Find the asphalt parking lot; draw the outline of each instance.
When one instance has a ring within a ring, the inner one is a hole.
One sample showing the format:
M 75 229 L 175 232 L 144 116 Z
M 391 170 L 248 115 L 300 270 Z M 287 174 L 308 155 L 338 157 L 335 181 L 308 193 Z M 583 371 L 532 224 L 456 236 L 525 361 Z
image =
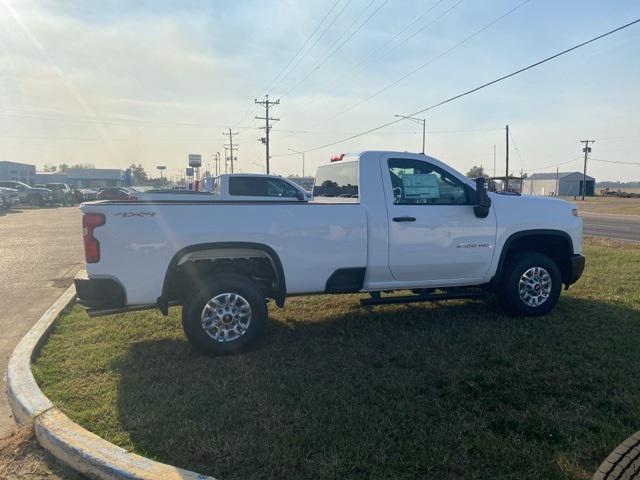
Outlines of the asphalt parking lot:
M 65 289 L 72 283 L 72 279 L 83 264 L 82 230 L 80 210 L 76 207 L 67 207 L 35 209 L 26 208 L 14 209 L 0 216 L 0 368 L 3 378 L 3 387 L 0 396 L 0 437 L 15 427 L 5 393 L 4 378 L 9 357 L 13 349 L 22 337 Z

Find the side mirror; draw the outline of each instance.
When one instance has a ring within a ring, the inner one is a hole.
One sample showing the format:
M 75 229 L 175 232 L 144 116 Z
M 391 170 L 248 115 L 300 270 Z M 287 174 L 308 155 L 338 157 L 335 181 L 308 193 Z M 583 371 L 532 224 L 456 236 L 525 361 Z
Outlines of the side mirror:
M 305 201 L 308 200 L 307 195 L 304 193 L 300 191 L 297 191 L 296 196 L 297 199 L 301 201 Z
M 490 209 L 491 204 L 491 200 L 488 195 L 486 188 L 486 181 L 484 177 L 477 177 L 476 180 L 476 203 L 474 207 L 474 212 L 476 217 L 480 218 L 484 218 L 488 216 Z

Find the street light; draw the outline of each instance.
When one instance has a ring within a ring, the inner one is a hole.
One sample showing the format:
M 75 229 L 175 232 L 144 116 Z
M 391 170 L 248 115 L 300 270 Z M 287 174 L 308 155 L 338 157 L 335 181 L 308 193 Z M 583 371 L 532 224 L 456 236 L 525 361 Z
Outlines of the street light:
M 288 148 L 288 150 L 294 153 L 301 154 L 302 156 L 302 177 L 305 177 L 305 152 L 303 151 L 298 151 L 291 148 Z
M 422 125 L 422 154 L 425 154 L 425 143 L 426 131 L 425 133 L 426 125 L 426 119 L 424 118 L 418 118 L 410 116 L 407 116 L 396 114 L 393 116 L 406 119 Z

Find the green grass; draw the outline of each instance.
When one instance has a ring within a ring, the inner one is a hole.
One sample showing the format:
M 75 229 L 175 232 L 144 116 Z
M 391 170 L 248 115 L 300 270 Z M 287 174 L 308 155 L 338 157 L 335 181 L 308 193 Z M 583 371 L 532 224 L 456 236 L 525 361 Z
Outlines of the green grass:
M 134 452 L 223 479 L 282 479 L 391 478 L 540 479 L 587 478 L 618 443 L 640 428 L 640 245 L 591 240 L 586 243 L 587 269 L 584 277 L 563 296 L 553 313 L 538 319 L 505 317 L 494 301 L 459 301 L 366 308 L 358 306 L 359 295 L 288 298 L 285 310 L 270 308 L 271 321 L 257 349 L 240 356 L 213 359 L 195 353 L 182 335 L 178 308 L 165 317 L 154 311 L 89 319 L 78 306 L 62 316 L 32 369 L 39 384 L 54 403 L 77 422 L 106 439 Z
M 627 198 L 599 196 L 585 197 L 584 202 L 578 196 L 574 201 L 574 197 L 563 197 L 564 199 L 575 203 L 580 213 L 581 212 L 608 213 L 615 214 L 640 215 L 640 198 Z

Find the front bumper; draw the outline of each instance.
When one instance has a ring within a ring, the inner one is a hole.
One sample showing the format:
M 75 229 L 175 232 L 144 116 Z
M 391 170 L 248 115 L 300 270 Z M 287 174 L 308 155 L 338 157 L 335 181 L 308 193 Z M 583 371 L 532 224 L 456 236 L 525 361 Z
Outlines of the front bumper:
M 126 297 L 124 289 L 120 283 L 116 280 L 111 278 L 89 278 L 85 276 L 79 276 L 74 279 L 74 283 L 76 290 L 79 303 L 91 309 L 122 309 L 126 304 Z
M 585 257 L 579 254 L 575 254 L 570 257 L 569 262 L 569 270 L 567 273 L 567 277 L 564 283 L 568 286 L 576 282 L 581 276 L 584 270 L 585 266 Z

